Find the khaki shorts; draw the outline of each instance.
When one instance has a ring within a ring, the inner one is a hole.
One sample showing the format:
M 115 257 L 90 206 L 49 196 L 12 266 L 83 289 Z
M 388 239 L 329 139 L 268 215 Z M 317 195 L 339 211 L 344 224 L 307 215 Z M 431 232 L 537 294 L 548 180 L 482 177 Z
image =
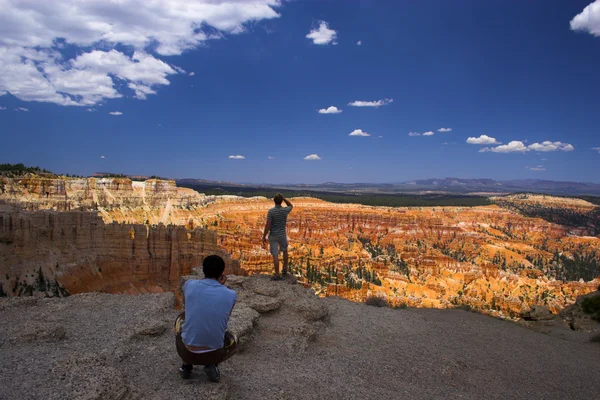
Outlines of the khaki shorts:
M 270 248 L 270 252 L 273 256 L 277 256 L 279 252 L 279 250 L 283 251 L 287 251 L 288 247 L 288 243 L 287 236 L 277 236 L 271 237 L 270 235 L 269 240 Z

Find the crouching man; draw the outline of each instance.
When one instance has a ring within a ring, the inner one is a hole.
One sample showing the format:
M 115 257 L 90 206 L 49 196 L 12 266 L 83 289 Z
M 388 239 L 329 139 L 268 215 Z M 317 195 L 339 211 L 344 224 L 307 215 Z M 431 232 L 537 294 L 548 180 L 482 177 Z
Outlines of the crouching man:
M 212 255 L 205 258 L 203 262 L 203 271 L 206 279 L 198 280 L 188 280 L 183 287 L 185 311 L 179 315 L 175 325 L 177 351 L 183 362 L 179 372 L 183 379 L 190 379 L 194 365 L 205 365 L 204 370 L 210 381 L 218 382 L 220 378 L 218 364 L 229 358 L 237 352 L 237 337 L 226 331 L 229 319 L 237 298 L 236 293 L 224 286 L 227 278 L 224 274 L 225 263 L 222 258 L 216 255 Z

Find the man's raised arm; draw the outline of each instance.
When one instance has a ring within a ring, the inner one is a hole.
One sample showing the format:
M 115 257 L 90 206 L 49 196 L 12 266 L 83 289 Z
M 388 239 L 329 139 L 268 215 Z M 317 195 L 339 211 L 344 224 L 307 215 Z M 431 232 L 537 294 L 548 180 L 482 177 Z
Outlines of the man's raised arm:
M 293 208 L 293 204 L 286 198 L 283 198 L 283 200 L 288 207 Z

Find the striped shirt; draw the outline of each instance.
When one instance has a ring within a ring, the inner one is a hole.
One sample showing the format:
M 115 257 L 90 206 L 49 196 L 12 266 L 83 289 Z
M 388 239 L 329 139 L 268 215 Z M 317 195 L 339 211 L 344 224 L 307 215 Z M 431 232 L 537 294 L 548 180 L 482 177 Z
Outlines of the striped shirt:
M 282 207 L 281 205 L 277 205 L 268 211 L 267 217 L 267 221 L 271 221 L 269 237 L 275 237 L 286 236 L 286 228 L 287 216 L 291 211 L 293 207 Z

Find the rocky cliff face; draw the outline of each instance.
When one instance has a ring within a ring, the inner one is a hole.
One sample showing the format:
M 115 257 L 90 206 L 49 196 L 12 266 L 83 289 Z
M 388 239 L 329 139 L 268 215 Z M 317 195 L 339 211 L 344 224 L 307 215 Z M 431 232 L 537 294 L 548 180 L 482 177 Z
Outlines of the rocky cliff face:
M 177 188 L 174 181 L 169 181 L 152 179 L 142 182 L 133 181 L 127 178 L 45 178 L 33 175 L 28 177 L 11 179 L 0 177 L 0 201 L 6 204 L 12 204 L 20 208 L 30 210 L 49 210 L 65 211 L 80 210 L 97 210 L 103 212 L 119 209 L 123 210 L 140 209 L 144 211 L 149 211 L 154 208 L 166 209 L 172 207 L 181 207 L 190 208 L 200 206 L 209 202 L 208 198 L 190 189 Z M 162 222 L 156 219 L 155 223 Z
M 50 295 L 60 295 L 96 291 L 112 293 L 136 293 L 176 291 L 180 276 L 189 274 L 192 267 L 201 265 L 203 258 L 210 254 L 219 254 L 225 258 L 228 273 L 243 274 L 237 261 L 231 259 L 223 249 L 218 246 L 216 232 L 199 228 L 190 230 L 182 226 L 105 223 L 96 212 L 58 212 L 40 211 L 32 212 L 8 210 L 4 207 L 0 212 L 0 283 L 3 293 L 9 296 L 33 294 Z

